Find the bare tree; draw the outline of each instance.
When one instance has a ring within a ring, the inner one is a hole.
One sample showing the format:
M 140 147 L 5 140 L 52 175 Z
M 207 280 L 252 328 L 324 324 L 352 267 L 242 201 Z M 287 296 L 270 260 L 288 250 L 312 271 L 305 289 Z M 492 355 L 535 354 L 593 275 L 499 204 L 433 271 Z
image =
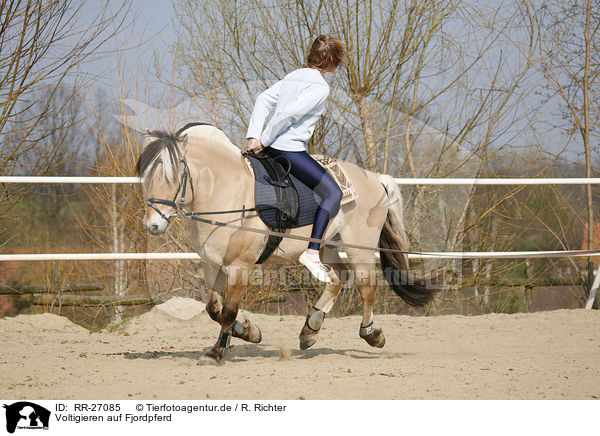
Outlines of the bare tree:
M 509 1 L 487 6 L 459 0 L 361 1 L 294 1 L 284 6 L 261 0 L 202 2 L 191 0 L 181 0 L 175 3 L 181 38 L 173 48 L 177 72 L 174 86 L 189 97 L 203 99 L 204 110 L 195 114 L 199 119 L 213 121 L 241 145 L 255 95 L 288 72 L 302 65 L 310 42 L 320 33 L 332 33 L 347 42 L 348 54 L 345 66 L 329 79 L 332 90 L 328 109 L 308 146 L 310 152 L 320 152 L 352 161 L 366 168 L 399 176 L 424 177 L 475 176 L 490 173 L 494 160 L 519 153 L 515 145 L 531 125 L 522 106 L 534 89 L 527 81 L 532 53 L 538 41 L 538 30 L 533 26 L 522 26 L 533 18 L 517 4 Z M 418 248 L 459 250 L 467 230 L 483 224 L 489 208 L 479 211 L 482 217 L 472 217 L 475 189 L 444 189 L 418 187 L 407 191 L 409 228 Z M 516 40 L 518 48 L 509 48 Z
M 98 8 L 89 2 L 74 0 L 18 0 L 0 2 L 0 137 L 4 144 L 0 151 L 0 174 L 44 174 L 56 165 L 65 132 L 72 128 L 72 121 L 60 115 L 77 99 L 76 89 L 84 83 L 78 69 L 87 61 L 100 56 L 105 42 L 124 26 L 129 6 L 125 1 L 114 11 L 108 6 Z M 12 207 L 24 191 L 4 188 L 0 191 L 1 217 Z M 96 15 L 92 16 L 90 11 L 96 10 Z M 57 142 L 49 144 L 49 138 Z M 39 146 L 44 140 L 45 146 Z
M 598 139 L 600 120 L 597 101 L 600 96 L 600 90 L 597 79 L 600 74 L 600 52 L 597 47 L 600 34 L 600 2 L 588 0 L 582 2 L 566 3 L 549 0 L 538 6 L 528 2 L 528 8 L 532 11 L 533 23 L 545 37 L 540 40 L 534 65 L 545 79 L 545 95 L 551 101 L 557 100 L 561 102 L 562 131 L 566 133 L 566 142 L 578 141 L 583 150 L 586 177 L 593 177 L 592 138 Z M 594 246 L 594 210 L 591 184 L 585 186 L 586 205 L 587 247 L 591 250 Z M 593 259 L 588 257 L 587 270 L 589 288 L 593 280 Z

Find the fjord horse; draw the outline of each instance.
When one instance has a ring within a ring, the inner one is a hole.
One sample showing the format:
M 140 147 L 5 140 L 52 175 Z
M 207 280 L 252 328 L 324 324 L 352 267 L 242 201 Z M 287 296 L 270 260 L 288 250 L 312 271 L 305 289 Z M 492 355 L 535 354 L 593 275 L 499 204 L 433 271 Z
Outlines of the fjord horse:
M 169 229 L 170 218 L 185 211 L 237 211 L 204 218 L 218 219 L 230 225 L 215 225 L 207 220 L 190 222 L 194 248 L 202 258 L 206 285 L 211 292 L 206 308 L 210 317 L 221 325 L 218 341 L 206 355 L 218 362 L 223 358 L 231 336 L 255 343 L 261 342 L 261 330 L 246 318 L 237 320 L 240 303 L 246 289 L 248 278 L 266 243 L 266 235 L 236 228 L 240 226 L 265 231 L 269 230 L 256 213 L 238 212 L 254 206 L 254 175 L 246 160 L 220 129 L 209 125 L 196 125 L 174 134 L 157 131 L 149 133 L 155 139 L 144 147 L 138 161 L 138 171 L 142 180 L 144 195 L 148 201 L 142 225 L 153 235 L 160 235 Z M 380 248 L 381 265 L 390 286 L 407 303 L 414 306 L 422 306 L 431 301 L 437 291 L 426 278 L 410 273 L 406 251 L 409 247 L 403 221 L 402 195 L 392 177 L 368 171 L 348 162 L 340 162 L 358 194 L 357 199 L 341 207 L 337 215 L 331 219 L 324 236 L 325 241 L 339 234 L 341 243 Z M 373 347 L 383 347 L 385 340 L 382 330 L 374 327 L 373 319 L 376 285 L 376 260 L 374 251 L 345 246 L 348 261 L 353 268 L 355 282 L 363 299 L 363 316 L 358 335 Z M 307 349 L 315 343 L 326 313 L 330 310 L 348 274 L 335 246 L 322 244 L 322 260 L 333 268 L 328 273 L 331 280 L 309 313 L 299 338 L 301 349 Z M 266 263 L 290 264 L 306 249 L 307 241 L 284 238 L 278 250 L 270 256 Z M 289 235 L 310 237 L 311 225 L 287 231 Z

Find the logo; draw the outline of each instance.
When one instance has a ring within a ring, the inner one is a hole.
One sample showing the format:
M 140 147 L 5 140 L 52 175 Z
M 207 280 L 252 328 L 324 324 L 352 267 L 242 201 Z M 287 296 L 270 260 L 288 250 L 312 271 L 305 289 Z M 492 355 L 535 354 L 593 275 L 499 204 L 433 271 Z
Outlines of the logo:
M 14 433 L 16 429 L 48 429 L 49 420 L 51 413 L 49 410 L 34 403 L 22 401 L 7 405 L 2 405 L 6 410 L 6 428 L 9 433 Z

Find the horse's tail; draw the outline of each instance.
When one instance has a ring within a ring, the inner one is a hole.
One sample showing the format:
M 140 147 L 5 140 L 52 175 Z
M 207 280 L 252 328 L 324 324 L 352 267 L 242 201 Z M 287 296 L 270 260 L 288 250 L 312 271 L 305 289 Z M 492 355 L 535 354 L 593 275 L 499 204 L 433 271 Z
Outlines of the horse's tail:
M 433 299 L 438 290 L 436 286 L 432 283 L 429 276 L 417 276 L 409 271 L 408 257 L 406 252 L 410 246 L 404 224 L 402 195 L 397 184 L 391 176 L 385 175 L 379 175 L 379 179 L 386 190 L 388 211 L 386 220 L 380 234 L 379 247 L 385 249 L 399 250 L 395 252 L 380 251 L 381 267 L 388 283 L 395 293 L 411 306 L 423 306 Z

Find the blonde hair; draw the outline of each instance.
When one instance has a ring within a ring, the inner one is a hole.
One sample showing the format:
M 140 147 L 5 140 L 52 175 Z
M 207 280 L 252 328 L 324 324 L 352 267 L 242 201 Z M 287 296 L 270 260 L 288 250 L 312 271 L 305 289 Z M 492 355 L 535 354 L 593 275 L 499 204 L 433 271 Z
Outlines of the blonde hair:
M 329 35 L 319 35 L 313 42 L 308 55 L 305 67 L 314 68 L 324 71 L 326 71 L 336 67 L 343 62 L 346 53 L 345 44 L 340 40 Z

